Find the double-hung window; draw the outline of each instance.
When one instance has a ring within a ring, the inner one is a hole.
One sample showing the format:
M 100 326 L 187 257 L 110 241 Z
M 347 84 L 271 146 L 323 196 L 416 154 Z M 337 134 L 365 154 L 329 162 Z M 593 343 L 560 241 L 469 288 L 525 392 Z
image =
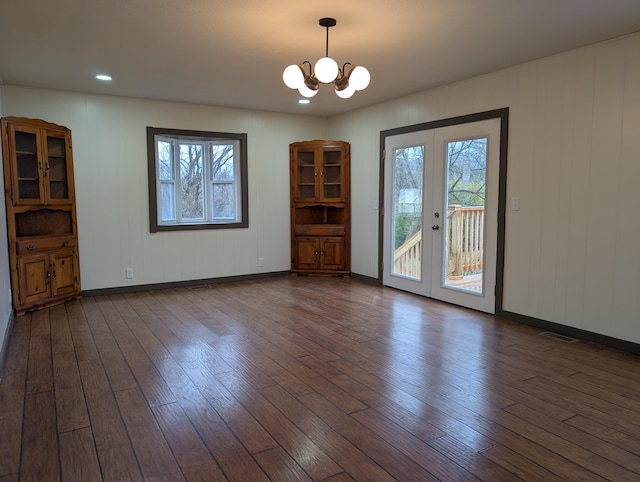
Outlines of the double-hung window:
M 147 138 L 149 173 L 150 232 L 191 229 L 248 227 L 246 134 L 213 133 L 147 127 Z

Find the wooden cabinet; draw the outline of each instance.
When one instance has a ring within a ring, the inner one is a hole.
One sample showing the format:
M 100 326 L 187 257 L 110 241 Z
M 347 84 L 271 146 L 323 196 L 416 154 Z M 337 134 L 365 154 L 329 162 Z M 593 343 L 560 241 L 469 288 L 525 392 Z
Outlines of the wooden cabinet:
M 1 122 L 8 237 L 13 303 L 17 314 L 55 304 L 81 295 L 77 241 L 77 229 L 72 152 L 71 131 L 65 127 L 40 120 L 12 117 L 5 117 Z
M 293 274 L 348 276 L 350 269 L 350 144 L 340 141 L 317 141 L 296 142 L 290 145 L 291 211 L 291 241 L 292 261 L 291 270 Z

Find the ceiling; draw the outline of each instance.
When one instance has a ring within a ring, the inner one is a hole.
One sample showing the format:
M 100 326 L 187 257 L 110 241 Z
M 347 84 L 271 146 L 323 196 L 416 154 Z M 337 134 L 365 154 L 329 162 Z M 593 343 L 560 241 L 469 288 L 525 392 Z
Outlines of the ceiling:
M 329 116 L 624 35 L 640 30 L 640 0 L 212 0 L 0 0 L 0 79 L 6 84 L 292 113 Z M 372 78 L 370 86 L 347 100 L 337 98 L 330 85 L 320 85 L 320 91 L 306 107 L 297 103 L 301 95 L 282 84 L 282 71 L 287 65 L 308 60 L 313 63 L 325 53 L 326 30 L 317 23 L 321 17 L 334 17 L 338 24 L 329 30 L 329 53 L 340 65 L 348 61 L 368 68 Z M 93 76 L 105 72 L 114 77 L 110 83 L 100 83 Z

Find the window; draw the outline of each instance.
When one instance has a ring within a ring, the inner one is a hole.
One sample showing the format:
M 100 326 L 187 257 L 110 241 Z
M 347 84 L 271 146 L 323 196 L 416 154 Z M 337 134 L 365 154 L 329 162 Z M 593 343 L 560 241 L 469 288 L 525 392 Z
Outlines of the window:
M 150 232 L 195 229 L 226 228 L 239 228 L 248 227 L 248 211 L 246 134 L 216 133 L 147 127 L 147 143 L 149 171 Z

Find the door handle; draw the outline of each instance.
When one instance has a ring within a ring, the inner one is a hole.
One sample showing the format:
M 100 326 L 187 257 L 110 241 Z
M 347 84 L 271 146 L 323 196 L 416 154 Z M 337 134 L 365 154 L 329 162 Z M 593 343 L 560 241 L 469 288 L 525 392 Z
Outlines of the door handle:
M 436 224 L 432 226 L 432 230 L 436 231 L 440 229 L 439 225 Z

